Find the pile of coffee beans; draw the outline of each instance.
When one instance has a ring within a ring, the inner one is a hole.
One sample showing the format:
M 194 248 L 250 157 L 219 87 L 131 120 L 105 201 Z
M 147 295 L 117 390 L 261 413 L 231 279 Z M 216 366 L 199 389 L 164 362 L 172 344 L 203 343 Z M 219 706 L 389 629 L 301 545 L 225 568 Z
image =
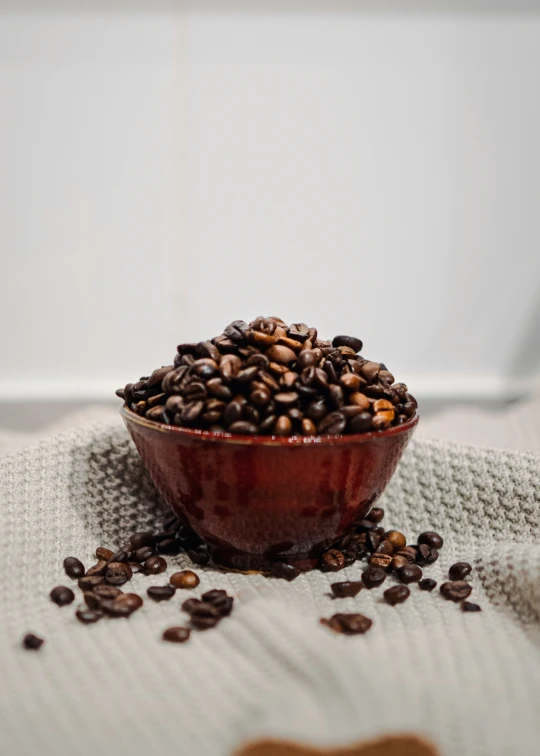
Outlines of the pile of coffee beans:
M 362 340 L 341 334 L 330 341 L 320 339 L 317 330 L 302 323 L 288 325 L 278 317 L 259 317 L 250 323 L 238 320 L 228 325 L 222 334 L 208 341 L 179 344 L 173 365 L 162 367 L 117 391 L 118 395 L 132 411 L 152 421 L 213 432 L 246 435 L 303 436 L 355 434 L 381 430 L 407 422 L 416 413 L 417 403 L 404 383 L 396 383 L 394 377 L 384 364 L 361 357 Z

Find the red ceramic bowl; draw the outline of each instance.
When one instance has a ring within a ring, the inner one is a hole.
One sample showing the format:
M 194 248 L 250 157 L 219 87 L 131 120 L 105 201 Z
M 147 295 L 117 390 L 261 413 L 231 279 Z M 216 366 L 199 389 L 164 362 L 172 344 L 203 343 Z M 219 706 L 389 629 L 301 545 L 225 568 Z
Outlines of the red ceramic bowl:
M 236 436 L 164 425 L 140 417 L 124 406 L 121 415 L 144 463 L 157 487 L 174 512 L 183 519 L 208 543 L 215 562 L 233 569 L 267 571 L 276 559 L 289 562 L 304 570 L 315 566 L 321 552 L 352 530 L 365 516 L 385 489 L 418 422 L 417 414 L 405 424 L 381 431 L 358 435 L 303 437 Z

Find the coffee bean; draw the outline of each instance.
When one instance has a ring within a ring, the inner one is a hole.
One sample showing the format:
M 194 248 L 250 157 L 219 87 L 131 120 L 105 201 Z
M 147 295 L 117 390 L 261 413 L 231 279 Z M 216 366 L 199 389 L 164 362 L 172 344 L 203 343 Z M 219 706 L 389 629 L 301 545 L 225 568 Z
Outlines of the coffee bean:
M 369 630 L 373 624 L 372 620 L 359 613 L 339 613 L 334 615 L 329 619 L 322 618 L 320 623 L 327 626 L 333 631 L 341 634 L 350 635 L 363 634 Z
M 117 552 L 111 557 L 107 560 L 107 564 L 115 562 L 122 562 L 126 563 L 131 560 L 131 548 L 127 549 L 122 549 Z
M 375 507 L 371 509 L 369 513 L 366 515 L 366 519 L 372 522 L 377 524 L 383 520 L 384 516 L 384 509 Z
M 138 594 L 130 593 L 121 594 L 112 601 L 102 600 L 101 605 L 102 611 L 112 617 L 127 617 L 129 616 L 143 605 L 143 600 Z
M 209 629 L 216 626 L 221 619 L 221 615 L 218 609 L 211 605 L 210 603 L 200 602 L 198 605 L 193 607 L 190 612 L 190 617 L 191 623 L 196 629 L 203 630 Z
M 93 592 L 94 595 L 101 599 L 108 600 L 112 600 L 123 593 L 121 590 L 115 586 L 105 584 L 101 584 L 94 587 Z
M 336 549 L 330 549 L 322 554 L 320 562 L 320 569 L 325 572 L 332 571 L 340 571 L 345 565 L 345 558 L 342 552 Z
M 105 574 L 105 580 L 109 585 L 118 586 L 122 585 L 129 581 L 132 577 L 132 571 L 128 565 L 122 562 L 113 562 L 108 564 Z
M 75 598 L 75 595 L 71 589 L 67 587 L 63 586 L 58 586 L 53 588 L 50 594 L 51 600 L 59 606 L 63 606 L 72 603 Z
M 385 539 L 391 543 L 394 548 L 396 552 L 400 549 L 406 547 L 406 539 L 404 535 L 400 532 L 395 530 L 390 530 L 385 535 Z
M 149 546 L 153 548 L 155 545 L 155 541 L 153 533 L 148 531 L 144 531 L 142 532 L 136 532 L 130 536 L 129 541 L 132 551 L 134 551 L 144 546 Z
M 463 580 L 466 576 L 470 574 L 472 570 L 472 566 L 466 562 L 457 562 L 451 566 L 449 570 L 449 574 L 450 580 L 454 581 L 459 580 Z
M 78 620 L 84 624 L 91 624 L 96 622 L 100 620 L 103 616 L 101 612 L 82 607 L 76 610 L 75 615 Z
M 402 567 L 410 563 L 407 558 L 403 556 L 398 555 L 394 555 L 392 559 L 391 568 L 396 572 Z
M 301 428 L 303 436 L 309 436 L 316 435 L 317 431 L 316 427 L 314 423 L 311 419 L 307 418 L 303 418 L 301 422 Z
M 396 585 L 384 591 L 383 596 L 386 602 L 393 606 L 397 604 L 402 603 L 410 596 L 410 590 L 404 585 Z
M 88 592 L 83 592 L 83 598 L 85 602 L 89 609 L 96 610 L 100 610 L 101 606 L 102 599 L 93 592 Z M 110 599 L 104 599 L 106 601 Z
M 43 639 L 31 633 L 27 633 L 24 637 L 22 641 L 22 646 L 27 650 L 37 650 L 43 645 L 44 641 Z
M 181 589 L 191 589 L 196 587 L 199 585 L 200 581 L 199 577 L 192 570 L 184 570 L 175 573 L 171 576 L 169 582 L 174 588 Z
M 154 553 L 154 549 L 150 546 L 142 546 L 135 550 L 132 555 L 132 558 L 134 561 L 139 563 L 144 562 L 151 557 Z
M 397 572 L 397 576 L 403 583 L 408 584 L 421 580 L 423 575 L 422 571 L 420 567 L 414 564 L 402 566 Z
M 107 562 L 104 560 L 100 560 L 86 571 L 86 576 L 104 575 L 107 567 Z
M 395 555 L 403 557 L 411 564 L 416 561 L 416 549 L 411 546 L 407 546 L 395 551 Z
M 347 549 L 343 551 L 344 556 L 345 560 L 345 566 L 349 566 L 356 562 L 358 555 L 357 549 L 354 545 L 350 545 Z
M 154 586 L 147 588 L 147 595 L 154 600 L 157 601 L 169 600 L 175 595 L 176 589 L 171 585 L 167 585 L 163 586 Z
M 83 591 L 91 591 L 97 586 L 105 582 L 105 578 L 102 576 L 84 576 L 78 580 L 78 587 Z
M 373 553 L 368 559 L 368 563 L 371 565 L 382 568 L 386 570 L 390 568 L 392 563 L 392 556 L 388 554 L 378 553 Z
M 335 336 L 332 342 L 332 346 L 337 347 L 343 346 L 348 347 L 354 351 L 355 354 L 361 351 L 363 345 L 361 340 L 357 338 L 343 335 Z
M 394 548 L 392 544 L 389 540 L 382 540 L 379 544 L 375 550 L 375 554 L 383 554 L 387 555 L 392 556 L 394 552 Z
M 294 580 L 300 573 L 298 569 L 292 565 L 285 562 L 274 562 L 271 566 L 271 574 L 275 577 L 284 579 L 288 581 Z
M 421 590 L 430 592 L 436 587 L 437 583 L 436 581 L 430 578 L 424 578 L 418 582 L 419 587 Z
M 168 628 L 164 631 L 161 638 L 165 641 L 176 643 L 184 643 L 189 639 L 190 635 L 190 630 L 187 628 L 178 626 Z
M 349 597 L 353 597 L 357 595 L 363 587 L 363 583 L 360 581 L 344 581 L 331 584 L 331 589 L 334 595 L 340 598 Z
M 460 580 L 447 582 L 441 584 L 440 591 L 444 598 L 455 602 L 459 602 L 468 598 L 472 591 L 472 587 L 466 581 Z
M 286 415 L 282 415 L 277 418 L 275 425 L 275 434 L 278 436 L 286 436 L 290 435 L 292 428 L 292 423 L 290 418 Z
M 236 421 L 230 425 L 228 429 L 230 433 L 242 435 L 255 435 L 257 432 L 257 426 L 253 423 L 246 421 Z
M 418 538 L 418 543 L 427 545 L 431 548 L 440 549 L 443 545 L 444 541 L 440 535 L 432 531 L 426 531 L 421 534 Z
M 380 586 L 386 579 L 387 574 L 385 569 L 374 565 L 372 565 L 361 574 L 362 581 L 367 589 L 371 589 Z
M 75 557 L 66 557 L 63 563 L 64 569 L 68 577 L 75 579 L 82 577 L 85 573 L 85 568 L 81 561 Z
M 203 594 L 201 598 L 203 602 L 209 604 L 219 611 L 221 616 L 227 616 L 231 613 L 234 601 L 233 597 L 227 595 L 226 591 L 214 589 Z
M 416 563 L 420 565 L 433 564 L 438 558 L 439 554 L 437 549 L 431 548 L 425 544 L 420 544 L 416 550 Z
M 482 611 L 480 606 L 478 604 L 466 601 L 464 601 L 461 605 L 461 607 L 462 611 L 467 612 L 477 612 Z
M 204 566 L 208 564 L 210 560 L 210 555 L 205 551 L 200 551 L 195 549 L 191 549 L 186 552 L 190 558 L 194 563 L 199 565 Z
M 181 539 L 177 538 L 171 538 L 162 541 L 157 544 L 157 550 L 159 554 L 178 555 L 183 549 L 183 543 Z
M 154 575 L 162 573 L 167 569 L 167 564 L 166 560 L 159 556 L 150 556 L 144 563 L 144 571 L 146 575 Z
M 107 562 L 114 554 L 112 550 L 102 547 L 98 547 L 95 554 L 98 561 L 103 561 Z

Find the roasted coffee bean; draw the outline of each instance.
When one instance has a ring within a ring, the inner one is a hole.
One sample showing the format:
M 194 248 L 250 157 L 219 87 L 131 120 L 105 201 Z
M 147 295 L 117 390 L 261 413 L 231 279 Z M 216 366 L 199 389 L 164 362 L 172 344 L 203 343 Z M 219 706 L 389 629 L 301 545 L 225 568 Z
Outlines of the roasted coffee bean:
M 366 519 L 376 524 L 382 521 L 384 517 L 384 509 L 375 507 L 370 510 L 370 512 L 366 515 Z
M 368 590 L 379 586 L 385 581 L 387 575 L 386 570 L 380 567 L 372 565 L 361 574 L 362 582 Z
M 334 615 L 329 619 L 321 618 L 321 624 L 327 626 L 335 632 L 347 635 L 363 634 L 369 630 L 373 624 L 372 620 L 359 613 L 339 613 Z
M 79 588 L 83 591 L 91 591 L 97 586 L 105 582 L 105 578 L 102 576 L 84 576 L 78 580 L 78 584 Z
M 466 562 L 457 562 L 451 566 L 449 570 L 449 574 L 450 580 L 454 581 L 458 580 L 462 580 L 470 574 L 472 570 L 472 566 Z
M 115 562 L 122 562 L 126 563 L 131 561 L 131 548 L 128 544 L 126 549 L 122 549 L 117 552 L 111 557 L 107 560 L 107 564 Z
M 95 564 L 86 571 L 86 576 L 104 575 L 107 566 L 107 562 L 105 560 L 101 560 Z
M 444 541 L 440 535 L 432 531 L 426 531 L 421 534 L 418 538 L 418 543 L 427 545 L 431 548 L 440 549 L 443 545 Z
M 357 338 L 343 335 L 335 336 L 332 342 L 332 346 L 336 347 L 348 347 L 353 350 L 354 353 L 357 353 L 361 351 L 363 345 L 361 340 Z
M 171 576 L 169 582 L 174 588 L 181 589 L 191 589 L 196 587 L 199 585 L 200 581 L 199 577 L 192 570 L 184 570 L 175 573 Z
M 202 602 L 210 604 L 216 609 L 217 609 L 221 616 L 227 616 L 231 613 L 234 601 L 233 597 L 227 595 L 226 591 L 215 589 L 205 593 L 201 596 Z
M 444 598 L 455 602 L 459 602 L 468 598 L 472 591 L 472 587 L 466 581 L 460 580 L 447 582 L 441 584 L 440 591 Z
M 411 564 L 401 567 L 397 572 L 397 576 L 403 583 L 408 584 L 415 582 L 417 582 L 422 579 L 423 575 L 421 568 L 415 564 Z
M 387 555 L 392 556 L 394 552 L 394 548 L 392 544 L 389 540 L 382 540 L 379 544 L 375 550 L 375 553 L 379 554 L 383 554 Z
M 236 421 L 229 426 L 229 432 L 241 435 L 254 435 L 257 433 L 258 429 L 254 423 L 246 421 Z
M 349 566 L 356 562 L 358 555 L 356 548 L 353 544 L 343 551 L 345 559 L 345 566 Z
M 431 548 L 425 544 L 420 544 L 416 550 L 416 563 L 420 565 L 425 565 L 434 563 L 438 559 L 439 555 L 438 550 L 434 548 Z
M 477 612 L 482 611 L 480 605 L 471 602 L 465 601 L 461 604 L 461 607 L 462 611 L 467 612 Z
M 67 587 L 63 586 L 58 586 L 53 588 L 50 594 L 51 600 L 59 606 L 63 606 L 72 603 L 75 598 L 75 595 L 71 589 Z
M 284 579 L 288 581 L 294 580 L 300 573 L 298 569 L 292 565 L 285 562 L 274 562 L 271 566 L 271 574 L 275 577 Z
M 133 552 L 134 551 L 144 546 L 154 547 L 155 543 L 155 539 L 153 533 L 149 531 L 144 531 L 142 532 L 137 532 L 131 535 L 129 539 L 130 546 Z
M 84 566 L 80 560 L 75 557 L 66 557 L 63 563 L 64 569 L 69 578 L 77 579 L 81 577 L 85 574 L 85 570 Z
M 340 571 L 345 565 L 345 558 L 343 553 L 336 549 L 330 549 L 323 553 L 320 560 L 320 569 L 325 572 L 332 571 Z
M 407 558 L 403 556 L 398 555 L 394 555 L 392 559 L 391 568 L 396 572 L 402 567 L 410 563 Z
M 107 562 L 114 554 L 112 550 L 102 547 L 98 547 L 96 550 L 96 557 L 99 561 L 103 561 Z
M 154 553 L 153 547 L 149 546 L 142 546 L 135 550 L 132 555 L 132 558 L 134 561 L 139 563 L 144 562 L 151 557 Z
M 123 593 L 111 601 L 102 600 L 101 605 L 101 610 L 110 617 L 127 617 L 129 616 L 143 605 L 143 600 L 138 594 L 130 593 L 123 594 Z
M 399 556 L 406 558 L 409 563 L 411 564 L 415 563 L 416 559 L 416 549 L 411 546 L 406 546 L 396 551 L 394 555 Z
M 385 539 L 391 543 L 394 548 L 396 552 L 406 546 L 406 539 L 404 535 L 400 532 L 395 530 L 390 530 L 385 535 Z
M 305 349 L 299 353 L 298 357 L 298 361 L 299 365 L 303 368 L 310 367 L 315 367 L 320 361 L 320 357 L 316 350 L 310 349 Z
M 167 569 L 167 564 L 166 560 L 159 556 L 150 556 L 144 563 L 144 571 L 146 575 L 154 575 L 162 573 Z
M 161 541 L 157 545 L 157 552 L 160 554 L 176 555 L 180 553 L 183 549 L 183 543 L 181 539 L 177 538 L 172 538 Z
M 94 610 L 88 609 L 85 607 L 81 607 L 76 611 L 75 615 L 78 620 L 84 624 L 91 624 L 96 622 L 100 620 L 103 616 L 101 612 Z
M 375 532 L 375 526 L 367 533 L 366 538 L 366 546 L 369 552 L 374 553 L 381 542 L 381 537 L 379 533 Z
M 187 628 L 179 626 L 175 626 L 166 629 L 162 634 L 162 638 L 164 641 L 176 643 L 184 643 L 189 639 L 190 635 L 190 630 Z
M 360 377 L 354 373 L 347 373 L 341 375 L 340 379 L 340 383 L 342 387 L 349 391 L 353 392 L 358 392 L 362 384 Z
M 196 564 L 203 566 L 207 565 L 210 561 L 210 557 L 209 553 L 203 550 L 191 549 L 187 551 L 187 553 L 191 560 Z
M 203 630 L 209 629 L 216 626 L 221 619 L 221 615 L 218 609 L 209 603 L 201 602 L 198 605 L 193 607 L 190 613 L 190 619 L 191 623 L 196 629 Z
M 392 562 L 392 556 L 387 554 L 381 553 L 372 553 L 368 559 L 368 563 L 371 565 L 382 568 L 386 570 L 390 569 Z
M 113 562 L 108 564 L 105 574 L 105 580 L 109 585 L 118 586 L 122 585 L 129 581 L 132 577 L 132 570 L 126 563 L 120 562 Z
M 363 587 L 363 583 L 360 581 L 344 581 L 331 584 L 330 586 L 334 596 L 341 598 L 348 597 L 353 597 L 357 595 Z
M 316 435 L 317 431 L 315 424 L 311 419 L 307 418 L 303 418 L 301 422 L 301 428 L 303 436 L 309 436 Z
M 202 603 L 199 599 L 194 598 L 190 598 L 183 602 L 181 609 L 189 614 L 198 606 Z
M 428 591 L 430 592 L 436 587 L 437 583 L 436 581 L 430 578 L 424 578 L 418 582 L 419 588 L 424 591 Z
M 27 633 L 24 637 L 22 641 L 22 646 L 27 650 L 37 650 L 43 645 L 44 641 L 43 639 L 31 633 Z
M 347 421 L 339 412 L 332 412 L 319 422 L 317 429 L 319 434 L 332 435 L 341 435 L 345 429 Z
M 122 594 L 121 590 L 115 586 L 105 584 L 101 584 L 94 587 L 92 593 L 100 599 L 107 600 L 114 600 L 118 596 Z
M 397 604 L 402 603 L 410 596 L 410 590 L 404 585 L 396 585 L 384 591 L 383 596 L 385 601 L 389 604 L 393 606 Z
M 83 598 L 85 602 L 89 609 L 96 610 L 100 610 L 102 601 L 94 592 L 86 591 L 88 592 L 83 592 Z M 106 602 L 109 599 L 105 599 Z
M 167 585 L 163 586 L 152 586 L 147 589 L 147 595 L 154 600 L 157 601 L 169 600 L 175 595 L 176 589 L 171 585 Z

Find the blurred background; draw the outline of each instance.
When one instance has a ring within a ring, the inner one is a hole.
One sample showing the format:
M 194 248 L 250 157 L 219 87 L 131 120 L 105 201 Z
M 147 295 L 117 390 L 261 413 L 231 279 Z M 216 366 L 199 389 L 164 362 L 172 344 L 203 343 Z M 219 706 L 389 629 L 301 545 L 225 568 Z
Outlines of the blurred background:
M 266 314 L 316 325 L 324 337 L 347 332 L 363 338 L 365 356 L 385 362 L 419 399 L 429 428 L 430 415 L 464 404 L 460 422 L 468 428 L 480 416 L 521 410 L 520 428 L 530 420 L 540 382 L 540 4 L 523 2 L 309 2 L 136 2 L 36 2 L 0 0 L 0 339 L 0 428 L 28 433 L 85 406 L 116 412 L 115 388 L 171 361 L 178 343 L 217 335 L 230 320 Z M 537 441 L 521 439 L 513 445 L 532 449 Z

